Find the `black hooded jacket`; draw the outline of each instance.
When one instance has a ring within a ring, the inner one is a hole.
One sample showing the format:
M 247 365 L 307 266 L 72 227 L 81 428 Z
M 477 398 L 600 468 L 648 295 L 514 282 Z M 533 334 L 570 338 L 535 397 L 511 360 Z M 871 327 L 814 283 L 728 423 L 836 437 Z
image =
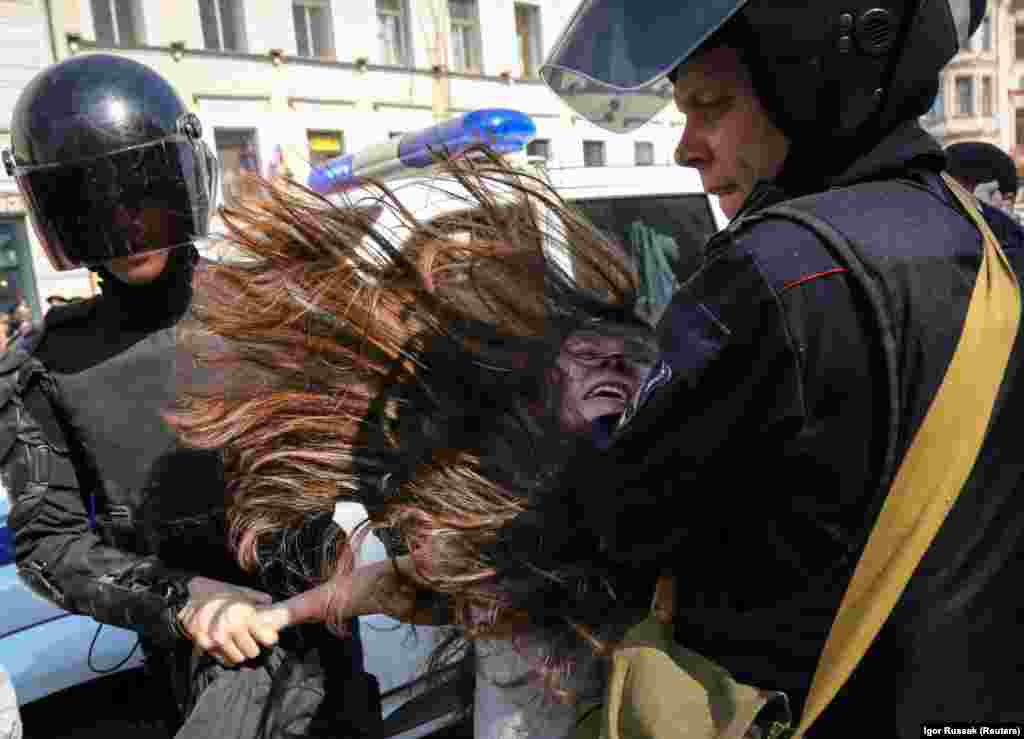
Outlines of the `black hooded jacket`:
M 227 547 L 223 474 L 217 453 L 180 448 L 161 414 L 174 398 L 176 353 L 174 327 L 190 304 L 194 250 L 171 251 L 167 268 L 153 284 L 132 287 L 104 274 L 101 296 L 49 312 L 35 353 L 6 356 L 0 377 L 4 393 L 0 422 L 4 480 L 13 500 L 9 521 L 14 534 L 18 573 L 34 590 L 65 609 L 137 631 L 151 644 L 171 644 L 179 637 L 175 616 L 187 597 L 187 581 L 196 575 L 253 586 L 236 565 Z
M 615 445 L 600 462 L 589 459 L 574 484 L 586 516 L 614 559 L 629 568 L 671 569 L 677 576 L 676 636 L 679 642 L 721 663 L 741 681 L 786 692 L 800 711 L 825 638 L 890 483 L 932 399 L 956 347 L 980 261 L 981 236 L 937 176 L 944 162 L 940 147 L 914 122 L 892 132 L 825 190 L 786 203 L 824 219 L 848 240 L 857 270 L 801 223 L 759 214 L 787 196 L 767 186 L 755 189 L 737 220 L 710 242 L 702 268 L 678 292 L 659 324 L 665 363 L 642 391 L 638 409 L 621 429 Z M 967 484 L 872 648 L 809 737 L 868 734 L 917 738 L 924 722 L 1024 720 L 1018 677 L 1024 673 L 1024 652 L 1016 648 L 1024 589 L 1024 457 L 1017 446 L 1020 410 L 1024 405 L 1024 347 L 1015 345 L 983 449 Z M 1020 275 L 1020 250 L 1006 251 Z

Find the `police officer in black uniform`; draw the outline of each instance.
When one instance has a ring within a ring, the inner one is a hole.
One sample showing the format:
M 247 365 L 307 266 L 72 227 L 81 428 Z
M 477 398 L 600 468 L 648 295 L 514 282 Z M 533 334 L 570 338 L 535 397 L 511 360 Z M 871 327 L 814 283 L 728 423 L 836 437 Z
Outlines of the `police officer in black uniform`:
M 946 171 L 971 192 L 978 196 L 980 208 L 991 228 L 1005 249 L 1024 249 L 1024 232 L 1012 211 L 1018 192 L 1018 176 L 1015 163 L 1007 153 L 987 142 L 966 141 L 954 144 L 946 148 L 947 165 Z M 996 204 L 995 193 L 999 193 L 1002 203 Z M 991 189 L 988 195 L 983 192 L 986 188 Z
M 153 678 L 169 683 L 177 700 L 179 737 L 358 736 L 379 716 L 375 681 L 363 671 L 359 635 L 340 640 L 321 627 L 301 627 L 281 635 L 281 643 L 243 626 L 255 606 L 289 589 L 283 578 L 245 576 L 228 550 L 224 513 L 225 489 L 218 455 L 180 447 L 163 418 L 188 362 L 176 362 L 175 326 L 186 313 L 201 265 L 193 241 L 208 234 L 218 164 L 201 137 L 200 125 L 168 83 L 149 68 L 126 58 L 98 54 L 72 58 L 41 72 L 23 91 L 14 110 L 11 147 L 3 161 L 24 195 L 33 224 L 56 270 L 85 266 L 99 273 L 102 295 L 49 314 L 35 346 L 7 354 L 0 369 L 0 435 L 4 480 L 14 500 L 10 515 L 19 574 L 36 592 L 65 609 L 138 632 Z
M 739 681 L 786 692 L 799 712 L 836 610 L 896 469 L 934 396 L 956 346 L 982 255 L 980 234 L 941 180 L 943 150 L 917 123 L 936 95 L 939 73 L 979 24 L 986 8 L 976 0 L 849 0 L 839 3 L 802 0 L 585 0 L 552 52 L 541 76 L 580 115 L 613 131 L 632 131 L 673 100 L 686 119 L 676 159 L 696 169 L 733 221 L 708 244 L 702 268 L 678 292 L 658 325 L 663 354 L 602 464 L 591 458 L 572 478 L 584 523 L 629 572 L 667 568 L 677 574 L 675 626 L 677 641 L 723 664 Z M 1024 671 L 1024 651 L 1018 648 L 1024 589 L 1024 457 L 1019 448 L 1024 350 L 1015 346 L 983 449 L 963 491 L 878 637 L 810 737 L 853 735 L 919 737 L 923 722 L 1024 720 L 1019 680 Z M 762 217 L 769 205 L 784 203 L 823 220 L 845 246 L 841 250 L 800 219 Z

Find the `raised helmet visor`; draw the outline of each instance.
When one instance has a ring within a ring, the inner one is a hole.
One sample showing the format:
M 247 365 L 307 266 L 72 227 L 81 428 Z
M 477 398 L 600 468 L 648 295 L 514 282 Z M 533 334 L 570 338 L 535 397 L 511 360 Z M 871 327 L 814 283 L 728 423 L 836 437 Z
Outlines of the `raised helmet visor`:
M 672 100 L 673 86 L 666 76 L 686 60 L 714 33 L 746 4 L 748 0 L 648 0 L 643 2 L 616 0 L 585 0 L 554 46 L 540 73 L 545 83 L 574 110 L 592 123 L 615 133 L 629 132 L 645 124 Z

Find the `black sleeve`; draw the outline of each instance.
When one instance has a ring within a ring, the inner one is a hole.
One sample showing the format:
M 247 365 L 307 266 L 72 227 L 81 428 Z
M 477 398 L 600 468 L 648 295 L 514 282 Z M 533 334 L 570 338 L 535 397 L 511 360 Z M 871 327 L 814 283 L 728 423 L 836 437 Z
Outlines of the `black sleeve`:
M 289 597 L 312 588 L 323 582 L 325 573 L 332 571 L 339 554 L 338 548 L 344 537 L 339 526 L 333 521 L 333 514 L 325 513 L 308 517 L 299 527 L 278 531 L 262 540 L 258 546 L 258 557 L 255 575 L 261 589 L 279 596 Z
M 600 546 L 616 560 L 633 565 L 665 561 L 682 547 L 694 554 L 729 533 L 730 522 L 753 513 L 748 503 L 753 479 L 763 480 L 775 470 L 771 454 L 781 455 L 780 447 L 800 429 L 805 417 L 800 361 L 778 296 L 764 276 L 752 252 L 731 240 L 710 255 L 702 270 L 677 293 L 661 319 L 658 330 L 663 363 L 641 392 L 635 414 L 625 422 L 612 448 L 596 459 L 591 455 L 570 464 L 569 489 L 579 504 L 588 529 L 599 534 Z
M 180 637 L 175 616 L 187 599 L 187 583 L 193 575 L 167 568 L 158 560 L 105 545 L 96 531 L 89 510 L 88 494 L 82 489 L 63 434 L 44 390 L 45 374 L 36 372 L 21 395 L 16 395 L 2 408 L 3 425 L 15 430 L 14 442 L 2 463 L 4 479 L 13 501 L 8 521 L 14 536 L 18 574 L 35 592 L 67 610 L 94 617 L 97 621 L 134 630 L 158 643 L 168 643 Z

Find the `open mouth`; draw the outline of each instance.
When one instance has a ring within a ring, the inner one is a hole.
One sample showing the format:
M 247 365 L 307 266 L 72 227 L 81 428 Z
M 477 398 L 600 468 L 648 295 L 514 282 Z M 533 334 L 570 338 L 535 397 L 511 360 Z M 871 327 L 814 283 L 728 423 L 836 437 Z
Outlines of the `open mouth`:
M 630 394 L 630 387 L 624 383 L 612 382 L 604 382 L 596 385 L 587 392 L 584 396 L 584 400 L 599 398 L 603 398 L 621 401 L 624 403 L 628 401 Z

